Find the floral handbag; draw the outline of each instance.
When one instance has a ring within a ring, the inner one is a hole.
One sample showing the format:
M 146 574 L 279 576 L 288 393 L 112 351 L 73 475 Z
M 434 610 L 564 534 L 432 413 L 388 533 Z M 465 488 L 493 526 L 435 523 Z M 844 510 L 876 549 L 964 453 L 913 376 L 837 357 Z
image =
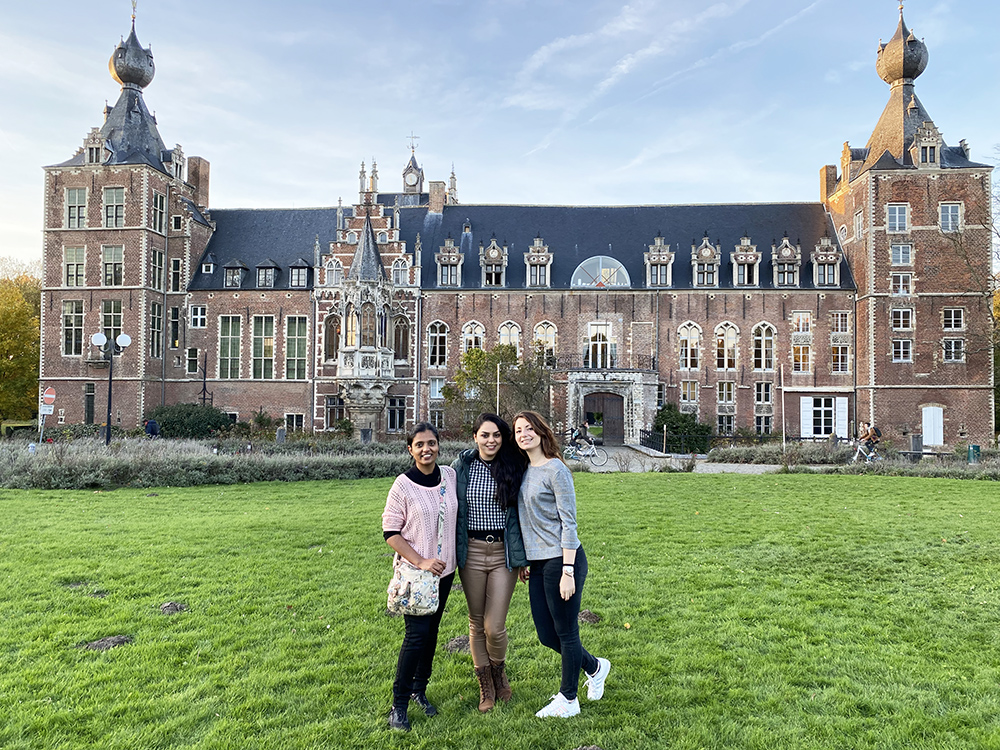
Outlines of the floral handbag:
M 439 576 L 432 573 L 415 567 L 397 554 L 394 559 L 394 571 L 387 590 L 387 609 L 389 613 L 396 615 L 422 616 L 432 614 L 437 611 L 439 604 Z M 439 503 L 437 553 L 439 560 L 442 553 L 443 531 L 446 502 L 446 486 L 443 481 L 440 490 L 441 499 Z

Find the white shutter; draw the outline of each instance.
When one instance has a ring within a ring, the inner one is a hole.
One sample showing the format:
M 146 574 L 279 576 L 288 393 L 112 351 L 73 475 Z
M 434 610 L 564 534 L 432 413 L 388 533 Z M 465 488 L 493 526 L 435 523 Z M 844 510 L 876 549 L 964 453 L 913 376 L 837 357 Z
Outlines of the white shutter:
M 847 397 L 836 397 L 835 420 L 835 433 L 838 438 L 848 438 L 848 401 Z
M 804 396 L 800 398 L 800 437 L 805 438 L 809 438 L 813 437 L 813 401 L 812 397 Z
M 943 433 L 943 408 L 939 406 L 926 406 L 922 408 L 922 420 L 923 440 L 924 446 L 939 446 L 944 444 Z

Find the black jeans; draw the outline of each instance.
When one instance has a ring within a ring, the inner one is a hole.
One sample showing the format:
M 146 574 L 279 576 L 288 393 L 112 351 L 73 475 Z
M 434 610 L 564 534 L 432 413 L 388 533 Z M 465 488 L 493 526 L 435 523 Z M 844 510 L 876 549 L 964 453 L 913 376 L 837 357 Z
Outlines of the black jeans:
M 404 615 L 405 633 L 397 664 L 396 676 L 393 686 L 393 704 L 396 708 L 405 709 L 408 705 L 412 692 L 425 692 L 430 678 L 440 624 L 455 575 L 454 572 L 440 579 L 439 586 L 439 606 L 437 611 L 431 615 L 419 616 Z
M 532 616 L 540 642 L 561 655 L 562 671 L 560 692 L 570 701 L 577 697 L 580 669 L 584 669 L 592 675 L 599 667 L 597 659 L 584 649 L 580 640 L 578 616 L 580 612 L 582 591 L 588 568 L 586 556 L 581 545 L 577 551 L 575 561 L 575 594 L 567 601 L 562 599 L 559 590 L 559 584 L 562 573 L 562 557 L 530 562 L 529 597 Z

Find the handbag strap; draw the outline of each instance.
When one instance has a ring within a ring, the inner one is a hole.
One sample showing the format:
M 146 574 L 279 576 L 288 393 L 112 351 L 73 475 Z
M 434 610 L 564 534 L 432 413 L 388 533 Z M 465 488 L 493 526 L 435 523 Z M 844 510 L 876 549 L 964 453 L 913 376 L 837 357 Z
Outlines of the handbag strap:
M 442 481 L 440 491 L 440 496 L 438 520 L 438 528 L 437 551 L 438 559 L 441 559 L 443 540 L 443 533 L 447 495 L 447 484 L 442 473 Z

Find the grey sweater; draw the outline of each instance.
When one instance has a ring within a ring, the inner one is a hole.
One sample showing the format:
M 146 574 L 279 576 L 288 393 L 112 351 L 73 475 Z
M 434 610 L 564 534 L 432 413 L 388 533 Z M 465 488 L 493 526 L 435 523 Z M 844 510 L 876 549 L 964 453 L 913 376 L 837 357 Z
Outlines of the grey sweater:
M 559 459 L 552 459 L 542 466 L 529 466 L 523 478 L 518 501 L 519 517 L 527 560 L 544 560 L 562 556 L 562 549 L 577 549 L 580 545 L 577 533 L 575 492 L 572 474 L 566 465 Z

